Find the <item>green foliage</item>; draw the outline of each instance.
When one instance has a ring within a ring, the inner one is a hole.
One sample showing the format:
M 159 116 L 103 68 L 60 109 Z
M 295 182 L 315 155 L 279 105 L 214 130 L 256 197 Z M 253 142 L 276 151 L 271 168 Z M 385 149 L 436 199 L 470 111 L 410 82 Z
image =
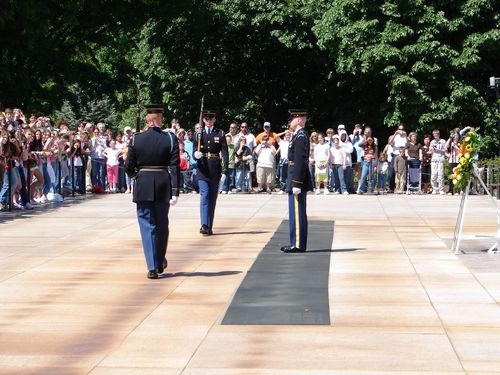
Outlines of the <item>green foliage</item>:
M 100 122 L 104 122 L 108 126 L 113 128 L 116 127 L 116 122 L 118 115 L 115 110 L 113 103 L 108 95 L 102 94 L 98 96 L 93 92 L 86 92 L 77 85 L 72 85 L 70 88 L 71 100 L 64 100 L 61 109 L 55 111 L 53 117 L 66 120 L 70 126 L 74 128 L 77 123 L 82 121 L 95 123 Z
M 494 93 L 487 87 L 488 77 L 498 73 L 498 56 L 500 52 L 500 17 L 496 0 L 460 0 L 452 1 L 422 0 L 406 1 L 384 0 L 173 0 L 169 1 L 149 0 L 43 1 L 19 0 L 3 3 L 0 15 L 0 75 L 2 79 L 0 106 L 20 106 L 31 112 L 43 112 L 66 117 L 71 122 L 83 119 L 103 119 L 117 126 L 133 126 L 135 119 L 135 85 L 141 86 L 141 102 L 165 102 L 168 117 L 179 117 L 183 126 L 190 128 L 197 120 L 200 102 L 204 95 L 206 106 L 219 110 L 218 124 L 225 128 L 230 120 L 247 121 L 256 131 L 266 119 L 278 128 L 285 124 L 287 107 L 306 106 L 311 113 L 310 126 L 321 130 L 339 123 L 370 123 L 381 139 L 388 128 L 404 121 L 410 130 L 427 131 L 433 128 L 449 129 L 469 125 L 480 126 L 483 132 L 483 155 L 493 155 L 500 146 Z M 76 85 L 83 91 L 81 98 L 72 91 Z

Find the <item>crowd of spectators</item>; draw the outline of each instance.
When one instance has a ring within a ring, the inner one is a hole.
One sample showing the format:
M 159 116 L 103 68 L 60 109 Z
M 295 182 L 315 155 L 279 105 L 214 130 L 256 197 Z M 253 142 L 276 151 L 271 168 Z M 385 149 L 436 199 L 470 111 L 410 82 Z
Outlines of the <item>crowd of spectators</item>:
M 451 131 L 446 139 L 441 137 L 440 130 L 434 129 L 431 134 L 424 134 L 420 143 L 416 132 L 407 133 L 404 124 L 400 124 L 394 133 L 390 135 L 384 147 L 379 147 L 379 141 L 372 133 L 372 127 L 359 124 L 353 126 L 352 132 L 348 133 L 345 125 L 341 124 L 336 129 L 330 128 L 324 133 L 314 131 L 310 133 L 309 169 L 315 194 L 358 194 L 373 193 L 380 194 L 395 193 L 454 194 L 451 182 L 446 177 L 457 164 L 460 151 L 460 139 L 473 127 L 457 128 Z M 229 147 L 229 167 L 220 182 L 220 194 L 226 194 L 246 192 L 267 193 L 277 192 L 283 195 L 286 185 L 288 148 L 293 136 L 288 130 L 278 133 L 272 132 L 270 122 L 264 122 L 261 132 L 256 135 L 251 133 L 247 122 L 243 122 L 239 125 L 232 121 L 226 134 L 226 140 Z M 196 161 L 193 156 L 196 147 L 193 143 L 194 133 L 199 130 L 197 123 L 192 131 L 184 131 L 176 119 L 169 130 L 174 131 L 183 147 L 182 159 L 183 191 L 196 193 Z
M 6 108 L 0 115 L 0 180 L 2 184 L 0 192 L 0 210 L 6 211 L 10 203 L 12 209 L 31 209 L 35 206 L 51 201 L 62 201 L 64 195 L 91 192 L 99 193 L 108 192 L 131 193 L 133 188 L 133 181 L 128 178 L 124 172 L 123 166 L 128 144 L 132 140 L 133 131 L 129 126 L 122 131 L 114 132 L 103 123 L 79 122 L 73 130 L 65 120 L 58 120 L 54 125 L 49 118 L 32 114 L 26 117 L 20 109 Z
M 59 201 L 69 193 L 132 193 L 134 183 L 124 172 L 123 166 L 134 131 L 128 126 L 122 131 L 112 131 L 103 123 L 80 122 L 72 129 L 65 120 L 58 120 L 54 125 L 49 118 L 32 114 L 26 117 L 20 109 L 6 108 L 0 115 L 0 181 L 2 185 L 0 192 L 0 210 L 6 210 L 10 201 L 13 209 L 31 209 L 36 205 L 53 200 Z M 356 124 L 350 133 L 345 125 L 341 124 L 336 129 L 330 128 L 324 133 L 312 131 L 310 137 L 309 169 L 315 194 L 363 194 L 369 192 L 380 194 L 394 193 L 398 194 L 414 192 L 438 194 L 453 194 L 450 181 L 446 182 L 446 171 L 451 171 L 458 161 L 460 139 L 472 128 L 454 129 L 445 140 L 437 129 L 419 139 L 414 131 L 407 134 L 403 124 L 399 125 L 383 147 L 379 148 L 379 141 L 372 133 L 371 127 Z M 288 162 L 288 149 L 293 136 L 288 130 L 278 133 L 272 131 L 270 122 L 265 122 L 259 134 L 253 135 L 247 122 L 231 122 L 226 136 L 229 152 L 229 166 L 220 183 L 220 194 L 248 192 L 284 194 Z M 177 119 L 173 119 L 165 131 L 175 132 L 179 140 L 181 157 L 182 187 L 184 193 L 197 193 L 194 134 L 200 129 L 196 123 L 191 131 L 183 129 Z

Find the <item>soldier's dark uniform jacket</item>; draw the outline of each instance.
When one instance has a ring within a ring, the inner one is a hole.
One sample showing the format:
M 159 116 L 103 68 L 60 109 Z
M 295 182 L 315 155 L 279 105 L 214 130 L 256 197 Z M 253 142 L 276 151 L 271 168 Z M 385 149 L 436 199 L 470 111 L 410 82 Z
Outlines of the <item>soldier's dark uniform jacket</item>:
M 127 174 L 131 177 L 136 177 L 133 198 L 134 202 L 142 201 L 169 202 L 172 196 L 179 196 L 180 182 L 180 166 L 179 146 L 177 138 L 172 132 L 164 132 L 158 127 L 151 127 L 146 131 L 135 135 L 132 143 L 129 147 L 125 168 Z M 140 169 L 144 169 L 143 173 Z
M 286 192 L 292 192 L 293 187 L 299 188 L 304 191 L 308 191 L 312 190 L 311 178 L 308 164 L 310 148 L 309 138 L 307 132 L 304 128 L 300 128 L 293 136 L 289 144 L 288 159 L 288 171 Z
M 200 180 L 210 181 L 214 179 L 219 182 L 223 171 L 227 170 L 229 157 L 228 152 L 228 148 L 224 132 L 214 126 L 208 135 L 207 132 L 208 127 L 203 127 L 202 140 L 200 150 L 204 155 L 201 159 L 197 160 L 197 179 Z M 197 145 L 200 134 L 196 132 L 195 141 L 195 145 Z M 222 155 L 222 164 L 221 160 L 219 155 Z

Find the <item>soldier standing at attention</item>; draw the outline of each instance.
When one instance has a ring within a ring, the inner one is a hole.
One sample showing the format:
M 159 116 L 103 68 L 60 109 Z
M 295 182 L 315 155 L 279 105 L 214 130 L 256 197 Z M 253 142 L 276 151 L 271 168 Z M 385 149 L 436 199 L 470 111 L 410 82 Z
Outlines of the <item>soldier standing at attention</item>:
M 290 115 L 289 118 L 290 130 L 293 136 L 290 142 L 288 154 L 288 173 L 286 190 L 288 194 L 289 216 L 290 245 L 281 247 L 281 251 L 288 253 L 293 252 L 306 252 L 307 242 L 308 225 L 306 207 L 306 202 L 307 192 L 312 190 L 311 181 L 308 165 L 309 157 L 309 137 L 305 129 L 307 118 L 307 110 L 302 110 L 294 109 L 289 111 Z
M 228 148 L 224 132 L 219 129 L 214 127 L 216 120 L 216 112 L 209 110 L 204 110 L 202 113 L 203 126 L 196 135 L 195 139 L 195 143 L 200 145 L 199 150 L 194 152 L 194 157 L 197 161 L 197 177 L 200 194 L 200 208 L 201 224 L 200 233 L 204 235 L 213 235 L 212 230 L 217 197 L 219 192 L 219 184 L 222 174 L 228 169 Z
M 137 205 L 137 214 L 145 257 L 148 269 L 147 278 L 152 279 L 157 279 L 167 266 L 167 261 L 165 257 L 169 234 L 169 227 L 168 214 L 170 206 L 176 204 L 179 195 L 180 171 L 179 145 L 176 136 L 171 132 L 162 132 L 161 127 L 163 120 L 163 107 L 159 105 L 148 105 L 146 119 L 147 130 L 135 135 L 129 147 L 125 168 L 128 175 L 136 178 L 133 200 Z

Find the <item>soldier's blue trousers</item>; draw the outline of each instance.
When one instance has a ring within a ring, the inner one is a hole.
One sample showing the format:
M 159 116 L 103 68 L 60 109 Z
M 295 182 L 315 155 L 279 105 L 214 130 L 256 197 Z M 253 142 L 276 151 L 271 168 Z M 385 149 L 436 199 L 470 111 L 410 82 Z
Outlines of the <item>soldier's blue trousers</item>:
M 145 201 L 139 201 L 137 204 L 137 213 L 145 257 L 149 272 L 162 267 L 166 252 L 169 234 L 169 226 L 168 215 L 170 204 L 164 203 Z
M 209 181 L 200 180 L 198 181 L 200 193 L 200 211 L 201 225 L 205 225 L 211 230 L 213 225 L 216 202 L 218 196 L 219 190 L 219 181 L 215 180 Z
M 289 212 L 290 245 L 305 250 L 307 246 L 308 223 L 307 218 L 306 205 L 307 191 L 302 190 L 301 194 L 295 195 L 288 192 Z

